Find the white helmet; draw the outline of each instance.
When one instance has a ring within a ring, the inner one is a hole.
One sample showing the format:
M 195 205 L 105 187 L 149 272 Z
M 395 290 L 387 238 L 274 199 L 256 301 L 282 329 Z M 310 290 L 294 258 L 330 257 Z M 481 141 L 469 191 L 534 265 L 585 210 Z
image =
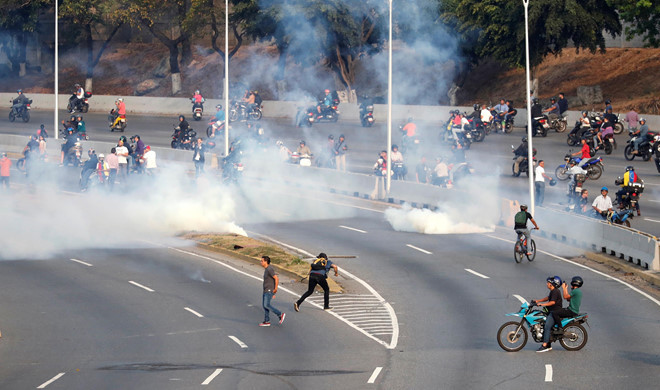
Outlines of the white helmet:
M 123 102 L 123 97 L 122 99 L 121 97 L 116 100 L 119 102 Z
M 102 153 L 98 155 L 99 160 L 100 159 L 103 159 L 104 158 L 104 154 Z

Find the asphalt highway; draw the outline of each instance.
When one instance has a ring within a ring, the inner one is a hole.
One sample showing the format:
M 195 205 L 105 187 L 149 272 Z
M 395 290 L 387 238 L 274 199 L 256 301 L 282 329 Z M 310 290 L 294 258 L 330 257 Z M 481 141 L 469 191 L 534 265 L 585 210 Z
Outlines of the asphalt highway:
M 656 341 L 660 326 L 660 300 L 628 284 L 570 260 L 582 251 L 536 237 L 539 253 L 533 262 L 514 263 L 512 230 L 481 224 L 466 205 L 488 206 L 489 195 L 524 196 L 528 182 L 510 176 L 510 144 L 518 145 L 521 129 L 510 135 L 493 134 L 467 153 L 477 170 L 498 184 L 465 198 L 465 214 L 406 211 L 381 203 L 246 180 L 240 187 L 222 188 L 216 203 L 210 202 L 203 187 L 194 187 L 181 195 L 169 186 L 179 201 L 162 203 L 163 187 L 148 187 L 112 198 L 98 193 L 75 194 L 66 186 L 32 192 L 17 179 L 13 195 L 2 194 L 3 218 L 13 229 L 4 231 L 3 253 L 22 253 L 0 261 L 0 351 L 2 388 L 95 389 L 187 389 L 202 386 L 243 389 L 374 388 L 388 389 L 585 388 L 654 388 L 660 378 Z M 194 221 L 207 222 L 205 218 L 245 229 L 249 235 L 275 240 L 302 254 L 328 253 L 340 267 L 339 283 L 350 287 L 345 293 L 331 295 L 332 313 L 319 309 L 320 295 L 315 294 L 294 313 L 292 302 L 307 288 L 304 282 L 284 276 L 274 304 L 287 313 L 284 324 L 263 328 L 257 325 L 261 320 L 261 268 L 197 248 L 169 234 L 168 225 L 196 231 Z M 555 343 L 553 351 L 539 354 L 531 337 L 522 352 L 504 353 L 495 341 L 499 325 L 516 318 L 505 315 L 519 310 L 521 301 L 547 297 L 546 276 L 584 277 L 582 311 L 589 313 L 588 342 L 583 350 L 570 353 Z M 369 172 L 377 151 L 383 147 L 383 125 L 366 130 L 354 122 L 316 125 L 311 129 L 296 129 L 284 121 L 264 121 L 267 134 L 293 147 L 301 137 L 319 149 L 329 134 L 345 134 L 350 149 L 349 166 L 352 171 Z M 149 145 L 167 146 L 176 114 L 171 118 L 129 117 L 129 122 Z M 536 145 L 548 168 L 559 164 L 567 148 L 562 134 L 551 134 Z M 650 162 L 636 167 L 648 186 L 641 203 L 645 219 L 660 214 L 653 202 L 653 183 L 660 183 Z M 590 189 L 613 182 L 627 164 L 620 155 L 605 158 L 606 173 Z M 48 113 L 35 111 L 30 124 L 1 124 L 0 132 L 27 134 L 48 120 Z M 88 132 L 92 139 L 114 141 L 119 136 L 102 129 L 105 115 L 87 114 Z M 560 208 L 565 188 L 548 188 L 546 206 Z M 450 234 L 421 234 L 417 228 L 434 225 L 454 227 Z M 59 203 L 51 209 L 38 196 L 44 193 L 55 196 Z M 654 222 L 636 217 L 633 223 L 653 231 Z M 429 141 L 429 153 L 444 154 L 448 150 Z M 414 219 L 413 228 L 401 228 L 393 221 Z M 420 128 L 429 139 L 433 137 L 429 125 Z

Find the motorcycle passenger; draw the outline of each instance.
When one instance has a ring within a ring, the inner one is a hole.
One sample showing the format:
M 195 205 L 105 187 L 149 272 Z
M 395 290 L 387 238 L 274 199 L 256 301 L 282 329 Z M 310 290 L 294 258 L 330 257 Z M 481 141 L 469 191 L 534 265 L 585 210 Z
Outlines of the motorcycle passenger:
M 592 204 L 592 208 L 597 214 L 606 219 L 609 212 L 612 212 L 613 207 L 611 198 L 608 195 L 608 187 L 601 187 L 601 195 L 595 198 Z
M 528 209 L 527 205 L 523 204 L 520 207 L 520 212 L 516 213 L 514 217 L 514 231 L 518 234 L 524 234 L 526 238 L 525 242 L 528 243 L 531 237 L 530 229 L 527 228 L 527 220 L 531 221 L 535 227 L 536 231 L 540 229 L 530 213 L 527 211 Z M 528 251 L 526 244 L 523 250 Z M 527 255 L 532 255 L 532 252 L 527 252 Z
M 511 100 L 506 100 L 506 105 L 508 106 L 508 110 L 505 115 L 504 120 L 505 118 L 505 122 L 508 122 L 510 118 L 512 118 L 516 116 L 517 115 L 517 111 L 513 106 L 513 101 Z
M 633 166 L 627 166 L 620 185 L 621 189 L 616 193 L 616 199 L 620 209 L 622 208 L 623 198 L 624 195 L 628 195 L 631 191 L 631 187 L 633 183 L 642 183 L 642 180 L 636 173 Z M 635 207 L 638 215 L 639 217 L 641 214 L 638 202 Z
M 80 84 L 76 83 L 74 86 L 75 90 L 74 94 L 70 99 L 71 107 L 71 111 L 69 113 L 74 114 L 76 109 L 81 102 L 83 102 L 85 94 L 84 90 Z
M 626 115 L 625 120 L 628 124 L 628 129 L 629 133 L 634 131 L 633 129 L 637 127 L 637 124 L 639 120 L 638 118 L 638 114 L 635 110 L 635 106 L 631 106 L 629 111 Z
M 596 148 L 597 149 L 599 149 L 601 145 L 603 145 L 604 140 L 608 138 L 609 136 L 613 137 L 614 136 L 614 132 L 612 124 L 609 118 L 605 116 L 602 124 L 599 130 L 596 135 L 598 140 L 598 144 Z
M 564 117 L 564 113 L 568 110 L 568 101 L 565 97 L 565 93 L 561 92 L 557 95 L 559 96 L 558 104 L 559 110 L 559 115 Z
M 382 177 L 386 176 L 387 172 L 387 152 L 386 150 L 382 150 L 379 155 L 378 159 L 374 165 L 374 175 Z
M 560 277 L 556 276 L 546 278 L 546 283 L 547 287 L 550 291 L 548 296 L 537 301 L 533 300 L 530 302 L 534 306 L 543 306 L 547 307 L 549 312 L 547 316 L 543 334 L 543 343 L 537 352 L 544 352 L 551 351 L 550 340 L 551 329 L 554 327 L 554 312 L 558 311 L 562 309 L 562 295 L 559 289 L 562 285 L 562 281 Z
M 89 159 L 85 162 L 82 169 L 80 187 L 80 192 L 86 192 L 90 176 L 97 171 L 98 161 L 99 163 L 95 150 L 90 148 L 88 152 Z
M 481 107 L 480 119 L 483 124 L 486 125 L 490 124 L 493 118 L 492 114 L 488 108 L 484 103 Z
M 77 125 L 77 133 L 81 135 L 86 135 L 86 125 L 81 114 L 79 114 L 76 119 Z
M 318 117 L 322 117 L 323 112 L 324 113 L 332 106 L 333 102 L 333 98 L 330 90 L 329 89 L 325 89 L 324 93 L 326 94 L 320 99 L 319 98 L 320 103 L 317 105 Z
M 481 112 L 478 104 L 475 103 L 473 106 L 473 112 L 467 117 L 472 119 L 475 128 L 481 124 Z
M 604 112 L 607 113 L 609 109 L 610 112 L 611 110 L 612 112 L 613 108 L 611 104 L 611 100 L 609 99 L 608 98 L 605 102 L 606 107 L 605 105 Z
M 391 148 L 391 157 L 392 169 L 394 173 L 394 178 L 397 179 L 403 180 L 407 172 L 407 168 L 404 164 L 403 154 L 398 150 L 398 145 L 393 144 Z
M 557 119 L 559 117 L 560 111 L 559 104 L 558 106 L 557 102 L 555 97 L 551 98 L 551 106 L 543 111 L 544 113 L 546 112 L 548 113 L 548 117 L 550 121 Z
M 18 96 L 12 101 L 12 110 L 17 113 L 21 111 L 23 106 L 26 105 L 29 100 L 24 94 L 23 95 L 22 89 L 18 89 L 17 92 Z
M 46 139 L 48 138 L 48 134 L 44 124 L 41 124 L 40 127 L 41 128 L 37 130 L 36 135 L 39 136 L 43 136 L 45 140 Z
M 639 154 L 639 146 L 643 143 L 648 142 L 648 132 L 649 130 L 645 118 L 640 118 L 639 122 L 641 126 L 638 130 L 632 132 L 632 136 L 638 136 L 633 142 L 634 149 L 633 154 Z
M 69 128 L 73 129 L 74 133 L 76 133 L 78 128 L 78 124 L 76 116 L 72 115 L 68 121 L 66 121 L 62 120 L 61 122 L 63 126 L 64 130 L 65 138 Z
M 563 308 L 553 312 L 552 317 L 553 317 L 555 326 L 560 327 L 562 317 L 563 318 L 569 318 L 578 316 L 580 309 L 582 297 L 582 293 L 581 288 L 584 282 L 581 276 L 574 276 L 571 280 L 571 293 L 568 292 L 566 282 L 562 283 L 563 294 L 563 298 L 569 301 L 569 305 L 567 308 Z M 548 326 L 548 322 L 546 320 L 546 326 Z
M 520 165 L 524 160 L 524 159 L 528 157 L 528 146 L 527 137 L 523 137 L 520 145 L 513 152 L 515 157 L 517 157 L 514 163 L 514 176 L 518 176 L 520 169 Z
M 246 90 L 242 100 L 246 108 L 246 112 L 248 112 L 248 113 L 253 111 L 255 107 L 255 95 L 252 91 L 248 90 Z
M 73 128 L 67 128 L 67 134 L 65 137 L 65 141 L 61 147 L 61 153 L 60 166 L 64 165 L 65 156 L 69 154 L 77 141 L 78 141 L 78 137 L 74 133 Z
M 214 117 L 215 121 L 212 125 L 212 129 L 211 138 L 214 138 L 216 130 L 224 124 L 225 120 L 225 113 L 223 109 L 222 111 L 222 105 L 218 104 L 217 106 L 216 104 L 216 113 Z
M 125 118 L 126 113 L 126 109 L 125 104 L 123 100 L 123 98 L 118 98 L 115 103 L 117 109 L 116 113 L 116 117 L 111 127 L 111 128 L 115 128 L 122 118 L 123 117 Z
M 194 114 L 196 108 L 200 107 L 203 111 L 203 104 L 205 101 L 199 90 L 195 90 L 192 99 L 191 99 L 193 104 L 192 109 L 192 113 Z

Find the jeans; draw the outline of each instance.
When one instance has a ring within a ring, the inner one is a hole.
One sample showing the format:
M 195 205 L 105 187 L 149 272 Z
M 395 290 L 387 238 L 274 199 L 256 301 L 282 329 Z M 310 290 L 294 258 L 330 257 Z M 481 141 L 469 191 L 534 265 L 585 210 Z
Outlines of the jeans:
M 107 177 L 107 181 L 109 189 L 111 192 L 113 190 L 117 174 L 117 169 L 113 168 L 112 168 L 110 169 L 109 170 L 109 176 Z
M 518 234 L 523 234 L 525 237 L 525 243 L 529 242 L 529 241 L 531 238 L 531 233 L 529 229 L 515 229 L 515 232 Z M 526 252 L 527 250 L 527 246 L 523 244 L 523 248 Z
M 264 292 L 263 295 L 262 303 L 265 313 L 264 322 L 270 322 L 270 311 L 272 311 L 276 316 L 280 317 L 282 313 L 277 309 L 271 305 L 271 301 L 273 297 L 274 294 L 272 292 L 268 291 L 269 292 Z
M 317 284 L 323 288 L 324 292 L 324 308 L 329 308 L 329 287 L 325 276 L 317 273 L 310 273 L 308 287 L 308 289 L 301 297 L 297 302 L 299 307 L 305 299 L 314 292 L 314 290 Z
M 199 175 L 204 173 L 204 161 L 199 160 L 195 160 L 194 162 L 196 173 L 195 171 L 195 176 L 196 178 L 200 176 Z
M 646 137 L 639 137 L 633 141 L 634 150 L 637 151 L 639 151 L 639 147 L 642 143 L 646 141 Z
M 543 343 L 549 345 L 549 342 L 552 329 L 555 323 L 555 319 L 553 314 L 552 312 L 547 315 L 545 326 L 543 333 Z
M 535 181 L 535 185 L 536 205 L 538 206 L 542 206 L 543 204 L 544 198 L 545 182 L 537 181 Z

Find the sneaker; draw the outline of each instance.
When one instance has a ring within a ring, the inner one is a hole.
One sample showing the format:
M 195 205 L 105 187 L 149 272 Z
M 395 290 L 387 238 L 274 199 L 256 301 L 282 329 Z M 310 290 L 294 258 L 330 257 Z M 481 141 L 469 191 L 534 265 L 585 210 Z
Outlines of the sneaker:
M 285 318 L 285 313 L 282 313 L 279 318 L 280 318 L 279 323 L 280 325 L 284 322 Z
M 294 308 L 296 312 L 299 312 L 299 306 L 297 302 L 294 302 Z
M 271 323 L 269 322 L 263 322 L 258 325 L 261 327 L 267 327 L 271 326 Z
M 637 216 L 641 216 L 641 214 L 640 210 L 637 210 Z
M 333 310 L 333 307 L 329 306 L 330 307 L 326 307 L 322 310 L 326 311 L 330 311 Z
M 527 252 L 526 255 L 528 256 L 530 256 L 534 253 L 530 252 Z
M 536 352 L 540 353 L 550 351 L 552 350 L 552 348 L 551 346 L 547 346 L 547 347 L 542 345 Z

